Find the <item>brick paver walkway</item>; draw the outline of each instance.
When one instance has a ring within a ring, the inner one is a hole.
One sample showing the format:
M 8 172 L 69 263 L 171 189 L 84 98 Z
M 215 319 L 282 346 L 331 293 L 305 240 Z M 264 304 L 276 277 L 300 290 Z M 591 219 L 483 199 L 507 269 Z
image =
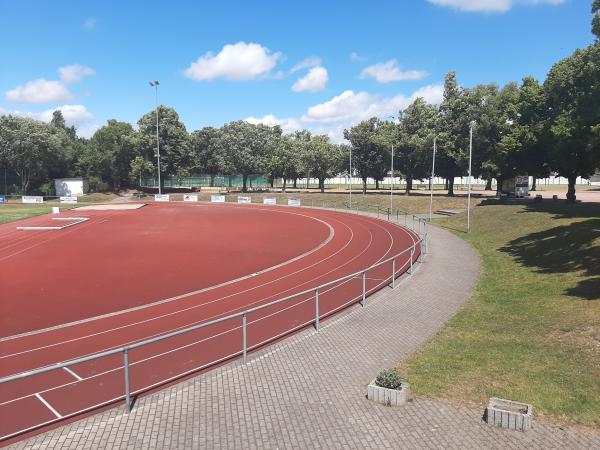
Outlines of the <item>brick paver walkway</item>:
M 422 267 L 409 279 L 404 279 L 395 290 L 385 289 L 369 299 L 366 308 L 356 306 L 322 325 L 321 332 L 306 331 L 253 355 L 248 365 L 233 363 L 139 400 L 131 414 L 125 415 L 121 406 L 16 444 L 14 448 L 120 448 L 124 449 L 211 448 L 525 448 L 600 448 L 600 434 L 548 427 L 538 423 L 527 433 L 505 431 L 489 427 L 481 421 L 482 411 L 457 406 L 449 403 L 418 398 L 405 407 L 391 408 L 370 402 L 365 398 L 366 386 L 381 369 L 391 366 L 416 349 L 439 329 L 467 299 L 478 278 L 480 258 L 464 241 L 441 229 L 432 229 L 430 252 Z

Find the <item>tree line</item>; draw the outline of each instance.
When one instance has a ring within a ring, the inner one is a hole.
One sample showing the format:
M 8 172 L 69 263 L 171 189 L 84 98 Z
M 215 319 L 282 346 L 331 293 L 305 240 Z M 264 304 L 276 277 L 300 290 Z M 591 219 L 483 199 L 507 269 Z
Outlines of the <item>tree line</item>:
M 299 178 L 317 178 L 322 191 L 326 179 L 349 172 L 348 156 L 352 150 L 352 175 L 360 177 L 366 192 L 367 179 L 374 179 L 377 185 L 390 171 L 392 146 L 394 150 L 394 170 L 406 180 L 406 191 L 410 192 L 413 180 L 423 180 L 430 176 L 434 139 L 437 147 L 436 175 L 447 179 L 449 195 L 454 195 L 454 178 L 467 174 L 471 127 L 474 127 L 472 175 L 488 180 L 488 189 L 495 178 L 498 188 L 507 178 L 527 174 L 537 179 L 554 172 L 568 179 L 567 199 L 574 202 L 576 177 L 590 177 L 600 165 L 600 0 L 594 0 L 592 28 L 597 41 L 554 64 L 543 83 L 526 76 L 520 83 L 512 82 L 501 87 L 494 83 L 467 88 L 460 85 L 454 71 L 445 76 L 443 99 L 439 105 L 428 104 L 423 98 L 417 98 L 392 121 L 371 118 L 344 130 L 344 137 L 350 144 L 335 144 L 325 135 L 312 135 L 307 129 L 284 135 L 280 127 L 234 121 L 219 128 L 207 127 L 189 133 L 174 109 L 162 105 L 138 119 L 137 129 L 128 123 L 111 119 L 89 139 L 77 137 L 74 127 L 66 127 L 61 111 L 55 111 L 49 124 L 27 118 L 8 115 L 0 117 L 0 165 L 19 177 L 20 183 L 14 191 L 24 194 L 32 192 L 50 193 L 52 178 L 79 176 L 87 178 L 93 191 L 118 190 L 141 183 L 142 179 L 156 174 L 156 112 L 159 117 L 159 139 L 161 160 L 161 176 L 185 177 L 194 174 L 242 175 L 244 192 L 250 174 L 266 175 L 272 180 L 283 178 L 285 190 L 289 179 L 295 186 Z

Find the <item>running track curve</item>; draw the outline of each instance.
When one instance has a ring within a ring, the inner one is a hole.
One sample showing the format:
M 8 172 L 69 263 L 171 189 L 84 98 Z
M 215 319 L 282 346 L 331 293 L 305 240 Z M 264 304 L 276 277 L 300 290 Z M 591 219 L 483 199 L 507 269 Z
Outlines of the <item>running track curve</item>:
M 272 220 L 279 228 L 281 219 L 297 239 L 285 241 L 286 247 L 294 248 L 297 255 L 268 253 L 272 263 L 265 269 L 208 287 L 204 286 L 181 295 L 91 317 L 84 317 L 67 324 L 0 338 L 0 378 L 5 376 L 115 348 L 236 313 L 327 283 L 391 257 L 414 245 L 418 238 L 413 232 L 392 223 L 364 216 L 317 209 L 224 204 L 220 205 L 149 204 L 146 208 L 152 220 L 182 221 L 191 208 L 200 208 L 225 217 L 221 224 L 226 228 L 233 225 L 226 220 L 229 212 L 243 213 L 246 219 L 259 217 L 262 224 Z M 0 385 L 0 442 L 66 419 L 123 399 L 124 391 L 123 359 L 120 354 L 99 359 Z M 129 351 L 131 391 L 135 393 L 143 393 L 177 379 L 239 356 L 242 349 L 242 323 L 239 317 Z M 247 314 L 247 342 L 250 351 L 315 322 L 315 294 L 304 294 L 285 302 Z M 65 230 L 13 234 L 14 224 L 0 227 L 0 263 L 9 255 L 26 253 L 30 249 L 38 249 L 64 239 L 67 234 L 92 233 L 105 225 L 107 217 L 117 217 L 124 212 L 107 211 L 91 213 L 72 211 L 64 215 L 90 217 L 89 221 Z M 328 286 L 319 292 L 319 314 L 322 319 L 362 299 L 362 276 Z M 368 271 L 366 279 L 367 294 L 372 293 L 391 283 L 392 262 Z M 410 253 L 406 252 L 396 260 L 396 277 L 405 272 L 410 264 Z M 236 241 L 236 232 L 231 232 L 224 248 L 247 245 Z M 308 232 L 318 236 L 303 246 L 293 245 Z M 48 221 L 46 217 L 22 221 L 18 225 Z M 267 263 L 257 256 L 262 253 L 259 247 L 254 249 L 260 264 Z M 413 261 L 418 258 L 421 249 L 417 243 Z M 236 261 L 226 260 L 224 264 L 235 267 Z M 311 228 L 307 219 L 319 225 Z

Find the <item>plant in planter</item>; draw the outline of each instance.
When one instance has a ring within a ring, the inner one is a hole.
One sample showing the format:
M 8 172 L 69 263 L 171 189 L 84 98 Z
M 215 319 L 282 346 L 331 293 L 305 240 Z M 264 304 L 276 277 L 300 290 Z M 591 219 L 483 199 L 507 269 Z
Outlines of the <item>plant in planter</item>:
M 397 406 L 405 404 L 408 400 L 410 396 L 410 386 L 407 382 L 403 380 L 395 369 L 387 369 L 379 373 L 375 380 L 369 384 L 368 388 L 367 399 L 375 401 L 390 406 Z

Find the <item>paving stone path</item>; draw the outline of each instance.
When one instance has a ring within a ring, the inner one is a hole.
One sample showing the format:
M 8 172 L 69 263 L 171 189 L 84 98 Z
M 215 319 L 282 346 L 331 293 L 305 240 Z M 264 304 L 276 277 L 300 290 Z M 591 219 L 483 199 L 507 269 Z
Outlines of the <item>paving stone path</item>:
M 121 406 L 15 444 L 13 448 L 152 449 L 222 448 L 274 449 L 279 448 L 535 448 L 600 448 L 600 434 L 550 427 L 538 423 L 527 433 L 506 431 L 489 427 L 481 421 L 482 410 L 466 408 L 449 403 L 418 398 L 404 407 L 390 408 L 365 400 L 366 386 L 380 370 L 393 365 L 424 343 L 466 302 L 479 276 L 479 257 L 468 244 L 444 230 L 433 228 L 431 234 L 430 254 L 412 277 L 405 277 L 394 290 L 387 288 L 368 299 L 366 308 L 355 306 L 323 324 L 319 333 L 307 330 L 253 355 L 246 366 L 235 362 L 139 400 L 130 414 L 125 414 Z

